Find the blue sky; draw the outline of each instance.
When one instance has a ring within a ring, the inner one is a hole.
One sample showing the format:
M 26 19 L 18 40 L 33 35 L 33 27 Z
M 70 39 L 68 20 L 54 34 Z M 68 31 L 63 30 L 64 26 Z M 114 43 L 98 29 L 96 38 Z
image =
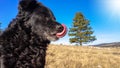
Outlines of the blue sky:
M 73 18 L 74 18 L 76 12 L 82 12 L 86 19 L 90 20 L 90 25 L 93 29 L 94 33 L 93 35 L 95 35 L 97 39 L 97 40 L 92 43 L 89 44 L 93 44 L 107 43 L 112 42 L 120 42 L 120 11 L 120 0 L 38 0 L 41 2 L 46 6 L 50 8 L 53 12 L 58 22 L 63 23 L 68 27 L 68 31 L 70 27 L 72 27 Z M 2 22 L 2 29 L 8 28 L 7 27 L 7 26 L 12 19 L 16 16 L 18 9 L 17 10 L 18 2 L 20 0 L 13 0 L 15 1 L 7 0 L 0 0 L 0 22 Z M 68 33 L 65 37 L 60 39 L 59 41 L 53 42 L 51 43 L 56 43 L 69 44 L 69 38 Z

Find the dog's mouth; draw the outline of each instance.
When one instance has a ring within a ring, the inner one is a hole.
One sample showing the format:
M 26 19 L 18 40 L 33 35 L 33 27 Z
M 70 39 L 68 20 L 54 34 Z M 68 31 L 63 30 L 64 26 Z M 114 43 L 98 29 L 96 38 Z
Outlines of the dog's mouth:
M 63 23 L 62 26 L 63 27 L 61 31 L 62 32 L 56 32 L 58 31 L 52 32 L 52 33 L 48 35 L 49 34 L 45 34 L 47 35 L 47 39 L 53 41 L 55 41 L 59 39 L 60 38 L 61 38 L 65 36 L 67 32 L 67 28 Z
M 45 33 L 45 35 L 46 35 L 48 40 L 55 41 L 59 39 L 60 38 L 64 37 L 66 35 L 67 31 L 67 27 L 63 24 L 62 25 L 62 29 L 59 33 L 59 30 L 58 32 L 56 31 L 49 34 Z
M 56 33 L 56 37 L 59 38 L 61 38 L 65 36 L 67 32 L 67 28 L 63 23 L 62 25 L 63 29 L 62 32 Z

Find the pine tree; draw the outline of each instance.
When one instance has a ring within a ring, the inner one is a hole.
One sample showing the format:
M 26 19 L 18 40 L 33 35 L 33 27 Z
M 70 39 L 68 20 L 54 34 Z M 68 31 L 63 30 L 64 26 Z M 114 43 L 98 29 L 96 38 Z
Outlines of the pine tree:
M 69 39 L 71 43 L 76 43 L 77 45 L 81 45 L 82 47 L 82 44 L 86 44 L 95 40 L 96 40 L 95 36 L 92 36 L 93 32 L 91 27 L 90 26 L 89 20 L 85 19 L 82 13 L 78 12 L 77 14 L 76 12 L 75 18 L 73 20 L 73 26 L 74 27 L 70 28 L 69 33 L 70 39 Z

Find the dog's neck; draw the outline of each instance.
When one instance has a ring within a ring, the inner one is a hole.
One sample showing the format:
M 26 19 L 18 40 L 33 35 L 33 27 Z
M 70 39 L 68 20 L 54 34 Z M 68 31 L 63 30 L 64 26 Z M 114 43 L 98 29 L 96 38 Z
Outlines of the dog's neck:
M 44 68 L 40 66 L 44 66 L 45 64 L 45 58 L 46 54 L 47 46 L 50 42 L 50 41 L 42 39 L 42 35 L 40 39 L 40 36 L 36 35 L 29 30 L 21 28 L 22 27 L 15 24 L 14 26 L 15 28 L 13 28 L 9 29 L 4 32 L 3 33 L 0 37 L 0 43 L 1 41 L 0 45 L 3 45 L 1 46 L 5 49 L 8 49 L 4 51 L 5 50 L 1 51 L 4 52 L 1 54 L 8 56 L 4 58 L 6 59 L 8 58 L 12 58 L 10 60 L 6 61 L 5 62 L 6 65 L 4 66 L 10 66 L 8 67 L 15 68 L 13 67 L 16 63 L 16 67 L 22 66 L 22 65 L 24 66 L 24 64 L 25 66 L 24 62 L 27 64 L 25 65 L 29 64 L 28 66 L 35 66 L 32 68 L 39 68 L 37 67 Z M 7 41 L 7 43 L 5 42 L 3 43 L 2 41 Z M 16 28 L 17 26 L 19 28 Z M 25 67 L 22 67 L 24 68 L 25 68 Z

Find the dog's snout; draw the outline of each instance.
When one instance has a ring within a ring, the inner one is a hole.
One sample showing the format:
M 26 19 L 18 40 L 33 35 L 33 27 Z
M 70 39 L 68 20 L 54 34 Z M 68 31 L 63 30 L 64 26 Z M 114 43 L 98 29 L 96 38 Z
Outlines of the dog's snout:
M 57 25 L 56 27 L 58 32 L 62 32 L 64 28 L 63 27 L 62 25 Z

